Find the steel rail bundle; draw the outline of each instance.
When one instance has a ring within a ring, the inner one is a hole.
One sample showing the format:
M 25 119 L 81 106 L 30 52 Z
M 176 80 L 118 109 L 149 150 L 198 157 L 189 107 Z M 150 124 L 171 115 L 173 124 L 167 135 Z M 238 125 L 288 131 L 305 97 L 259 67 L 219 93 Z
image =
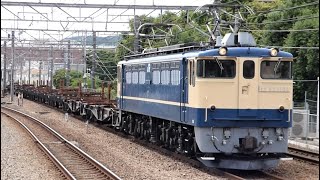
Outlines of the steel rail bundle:
M 92 178 L 97 179 L 111 179 L 116 180 L 121 179 L 117 175 L 79 148 L 66 139 L 61 135 L 51 128 L 39 120 L 31 116 L 19 111 L 6 107 L 1 106 L 1 112 L 10 118 L 18 122 L 30 135 L 33 139 L 46 154 L 54 163 L 58 168 L 62 172 L 66 178 L 71 179 L 88 179 Z M 19 116 L 30 120 L 32 121 L 25 121 L 23 122 L 13 116 Z M 46 140 L 52 140 L 56 143 L 48 144 L 43 142 L 44 138 Z M 41 129 L 35 129 L 40 127 Z M 41 133 L 37 132 L 40 130 Z

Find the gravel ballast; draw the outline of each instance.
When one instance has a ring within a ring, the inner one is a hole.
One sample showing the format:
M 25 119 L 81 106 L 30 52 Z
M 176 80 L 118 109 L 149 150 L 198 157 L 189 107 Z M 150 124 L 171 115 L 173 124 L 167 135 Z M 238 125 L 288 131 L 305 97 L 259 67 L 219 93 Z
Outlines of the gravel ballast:
M 17 123 L 5 116 L 6 115 L 1 114 L 1 179 L 23 179 L 44 180 L 42 179 L 52 180 L 61 179 L 60 173 L 54 165 L 38 147 L 29 135 Z
M 170 179 L 224 179 L 221 177 L 203 172 L 189 165 L 148 149 L 129 140 L 95 127 L 90 124 L 86 127 L 86 123 L 74 118 L 70 114 L 67 122 L 65 119 L 65 115 L 57 111 L 31 101 L 24 99 L 24 107 L 18 107 L 15 103 L 5 105 L 26 113 L 41 120 L 69 140 L 75 142 L 82 149 L 114 172 L 123 179 L 161 179 L 165 180 Z
M 13 104 L 8 106 L 19 110 L 38 118 L 56 130 L 69 140 L 74 141 L 79 145 L 79 147 L 109 168 L 119 176 L 124 179 L 222 179 L 224 178 L 210 174 L 209 174 L 192 167 L 189 165 L 176 160 L 148 149 L 129 140 L 95 127 L 90 124 L 86 127 L 86 123 L 78 120 L 69 115 L 69 120 L 67 121 L 62 113 L 39 104 L 25 99 L 24 102 L 24 106 L 21 108 Z M 319 179 L 319 166 L 308 164 L 303 162 L 291 161 L 283 161 L 276 169 L 269 171 L 281 176 L 287 177 L 289 179 Z M 43 112 L 50 112 L 48 113 L 41 113 Z

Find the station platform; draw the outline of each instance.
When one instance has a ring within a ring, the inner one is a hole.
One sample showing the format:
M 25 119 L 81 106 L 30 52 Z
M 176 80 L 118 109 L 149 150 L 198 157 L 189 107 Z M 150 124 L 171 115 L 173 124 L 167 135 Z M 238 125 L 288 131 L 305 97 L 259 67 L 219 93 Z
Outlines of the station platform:
M 288 142 L 289 146 L 293 146 L 298 147 L 305 149 L 310 150 L 317 152 L 319 152 L 319 138 L 295 138 L 293 139 L 294 138 L 288 140 Z

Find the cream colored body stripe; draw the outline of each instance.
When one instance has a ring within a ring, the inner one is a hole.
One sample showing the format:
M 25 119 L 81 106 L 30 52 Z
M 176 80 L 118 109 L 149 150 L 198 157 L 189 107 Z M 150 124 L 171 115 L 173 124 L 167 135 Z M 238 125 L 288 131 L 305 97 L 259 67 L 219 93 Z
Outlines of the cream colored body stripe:
M 123 96 L 124 99 L 135 100 L 143 101 L 147 102 L 151 102 L 170 105 L 180 106 L 180 102 L 165 101 L 161 100 L 152 99 L 146 98 L 133 97 L 129 96 Z M 188 106 L 188 104 L 184 104 L 187 106 Z

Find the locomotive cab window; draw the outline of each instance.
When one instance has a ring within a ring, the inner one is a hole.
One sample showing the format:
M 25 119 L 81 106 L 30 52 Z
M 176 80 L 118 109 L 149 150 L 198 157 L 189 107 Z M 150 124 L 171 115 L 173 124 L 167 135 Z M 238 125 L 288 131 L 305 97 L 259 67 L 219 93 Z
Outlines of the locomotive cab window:
M 291 70 L 292 66 L 290 61 L 281 61 L 280 59 L 277 61 L 262 61 L 261 64 L 261 78 L 264 79 L 290 79 L 292 78 L 291 74 Z
M 254 78 L 255 74 L 255 65 L 254 61 L 249 60 L 245 60 L 247 61 L 244 61 L 243 66 L 243 77 L 247 79 L 251 79 Z
M 190 60 L 189 65 L 190 72 L 189 73 L 189 84 L 194 86 L 193 87 L 195 86 L 195 71 L 194 64 L 194 60 Z
M 216 59 L 212 60 L 198 60 L 197 63 L 197 75 L 198 77 L 207 78 L 234 78 L 236 73 L 236 65 L 235 61 L 231 60 L 221 60 Z

